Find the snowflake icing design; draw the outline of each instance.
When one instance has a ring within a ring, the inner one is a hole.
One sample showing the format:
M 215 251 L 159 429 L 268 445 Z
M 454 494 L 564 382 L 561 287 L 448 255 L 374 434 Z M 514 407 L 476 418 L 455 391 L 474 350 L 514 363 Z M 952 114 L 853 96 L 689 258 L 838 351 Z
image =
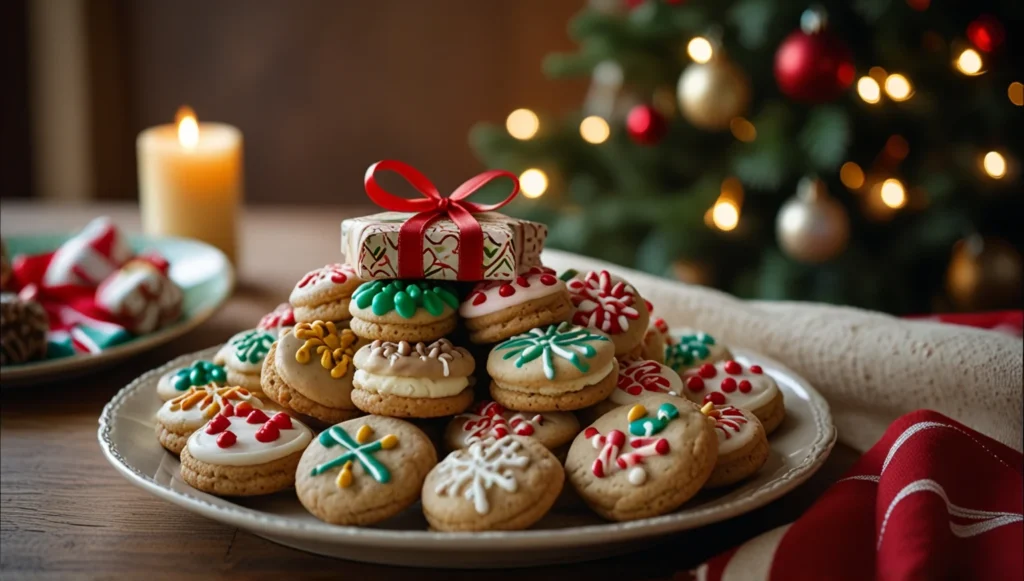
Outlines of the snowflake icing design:
M 567 282 L 573 302 L 577 309 L 573 319 L 576 324 L 592 327 L 613 334 L 625 332 L 629 327 L 629 321 L 639 319 L 639 311 L 632 306 L 635 301 L 635 291 L 632 286 L 622 281 L 613 282 L 611 275 L 607 271 L 593 272 L 587 272 L 583 279 L 574 278 Z
M 701 331 L 694 334 L 680 336 L 678 341 L 666 345 L 665 352 L 665 363 L 674 369 L 691 365 L 697 362 L 705 360 L 710 356 L 710 348 L 716 344 L 715 338 Z
M 496 486 L 508 492 L 514 492 L 519 488 L 513 469 L 525 469 L 529 463 L 529 457 L 517 453 L 520 449 L 522 443 L 510 438 L 501 438 L 472 443 L 468 449 L 455 451 L 446 458 L 437 468 L 440 480 L 434 491 L 439 495 L 446 496 L 462 495 L 467 501 L 472 502 L 477 514 L 487 514 L 490 508 L 486 491 Z
M 591 343 L 601 341 L 610 341 L 606 336 L 593 333 L 587 329 L 563 322 L 557 325 L 550 325 L 547 329 L 535 328 L 524 334 L 514 337 L 499 345 L 494 349 L 509 351 L 503 355 L 503 361 L 516 357 L 515 365 L 518 369 L 539 357 L 543 360 L 545 376 L 549 379 L 555 379 L 554 357 L 557 356 L 568 361 L 582 372 L 587 373 L 591 366 L 580 357 L 593 358 L 597 352 Z

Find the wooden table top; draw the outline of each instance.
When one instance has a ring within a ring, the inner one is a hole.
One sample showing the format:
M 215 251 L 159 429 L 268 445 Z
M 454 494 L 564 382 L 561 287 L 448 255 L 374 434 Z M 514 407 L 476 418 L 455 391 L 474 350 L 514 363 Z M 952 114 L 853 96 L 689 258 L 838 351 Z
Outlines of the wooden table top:
M 200 328 L 175 341 L 114 368 L 93 375 L 32 386 L 5 388 L 0 392 L 0 576 L 4 579 L 37 578 L 168 578 L 320 576 L 362 578 L 470 579 L 480 572 L 400 568 L 331 559 L 288 548 L 194 514 L 149 495 L 126 481 L 103 457 L 96 438 L 97 419 L 105 403 L 130 380 L 176 356 L 214 345 L 256 322 L 260 316 L 285 299 L 295 281 L 309 269 L 338 259 L 338 222 L 345 217 L 368 213 L 368 208 L 293 209 L 262 207 L 249 209 L 244 217 L 237 291 L 222 310 Z M 619 577 L 663 580 L 749 538 L 795 519 L 858 458 L 857 452 L 839 445 L 821 470 L 798 490 L 768 506 L 729 521 L 652 541 L 650 550 L 600 561 L 527 570 L 525 574 L 538 579 Z M 5 202 L 0 213 L 0 232 L 5 235 L 75 231 L 97 215 L 109 215 L 128 232 L 139 231 L 138 207 L 130 205 L 50 206 Z M 486 573 L 488 579 L 519 578 L 525 571 L 506 570 Z

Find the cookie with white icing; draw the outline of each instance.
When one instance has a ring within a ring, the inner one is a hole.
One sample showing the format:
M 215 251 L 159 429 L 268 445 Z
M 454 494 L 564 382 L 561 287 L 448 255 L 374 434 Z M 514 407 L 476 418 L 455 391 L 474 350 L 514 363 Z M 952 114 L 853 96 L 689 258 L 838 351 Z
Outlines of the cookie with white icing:
M 692 329 L 684 329 L 674 336 L 669 335 L 664 348 L 664 363 L 681 375 L 691 369 L 695 369 L 706 363 L 712 364 L 731 359 L 732 355 L 728 348 L 706 332 Z
M 611 520 L 624 521 L 658 516 L 675 510 L 700 490 L 711 474 L 715 465 L 718 441 L 714 431 L 714 421 L 704 416 L 695 406 L 670 396 L 652 395 L 641 404 L 618 407 L 599 419 L 577 436 L 570 449 L 566 462 L 566 471 L 570 482 L 587 504 L 600 515 Z
M 316 517 L 328 523 L 343 525 L 368 525 L 385 520 L 401 512 L 418 500 L 425 477 L 438 461 L 434 447 L 423 432 L 411 423 L 394 418 L 370 415 L 338 424 L 320 433 L 303 453 L 296 472 L 296 493 L 303 506 Z
M 356 407 L 368 413 L 398 417 L 427 418 L 447 416 L 461 412 L 472 404 L 473 396 L 470 379 L 475 368 L 475 360 L 467 349 L 456 346 L 446 339 L 439 339 L 430 343 L 393 342 L 376 340 L 360 348 L 354 358 L 356 369 L 353 384 L 352 400 Z
M 444 437 L 445 447 L 450 450 L 467 448 L 473 442 L 491 438 L 499 439 L 510 436 L 521 436 L 535 438 L 558 457 L 564 458 L 569 443 L 580 431 L 579 421 L 572 412 L 519 412 L 507 409 L 496 402 L 484 400 L 474 405 L 472 409 L 456 416 L 448 423 Z
M 279 336 L 291 330 L 296 325 L 294 310 L 290 303 L 281 303 L 272 311 L 263 316 L 257 325 L 257 329 L 268 331 Z
M 169 371 L 160 377 L 157 384 L 157 394 L 161 400 L 166 401 L 175 398 L 194 386 L 212 385 L 225 386 L 227 381 L 226 370 L 222 366 L 206 360 L 196 360 L 190 365 Z
M 615 345 L 615 353 L 617 357 L 638 356 L 644 336 L 648 328 L 649 318 L 647 303 L 632 285 L 607 271 L 592 271 L 578 274 L 567 282 L 567 287 L 576 310 L 572 320 L 575 324 L 600 330 L 611 338 Z
M 352 319 L 350 323 L 352 330 L 359 336 L 366 339 L 397 342 L 401 341 L 418 342 L 435 340 L 445 336 L 455 330 L 457 322 L 456 314 L 460 301 L 454 287 L 444 282 L 432 280 L 374 280 L 363 284 L 356 289 L 350 308 Z
M 360 340 L 350 329 L 340 329 L 332 322 L 316 321 L 312 323 L 299 323 L 282 335 L 271 347 L 262 368 L 261 385 L 266 397 L 286 409 L 332 424 L 363 415 L 352 402 L 353 377 L 356 371 L 353 362 L 353 357 L 360 346 Z
M 334 263 L 306 273 L 295 285 L 289 297 L 289 301 L 293 308 L 296 322 L 313 322 L 318 320 L 331 321 L 341 321 L 351 318 L 349 307 L 352 295 L 357 287 L 364 282 L 358 276 L 355 270 L 350 265 Z
M 542 518 L 554 504 L 564 485 L 564 470 L 555 456 L 535 438 L 520 436 L 509 436 L 504 438 L 475 441 L 467 448 L 453 451 L 430 472 L 422 486 L 422 502 L 424 515 L 433 530 L 445 531 L 521 530 L 527 528 Z
M 258 395 L 262 394 L 261 379 L 260 379 L 264 361 L 278 336 L 274 332 L 261 329 L 250 329 L 236 334 L 229 339 L 214 356 L 213 362 L 224 367 L 227 373 L 227 384 L 241 386 Z
M 193 433 L 181 453 L 181 477 L 186 483 L 202 491 L 219 496 L 250 496 L 268 494 L 289 488 L 294 485 L 298 463 L 312 436 L 312 431 L 298 420 L 283 412 L 271 414 L 259 409 L 245 409 L 240 406 L 226 406 L 204 426 Z
M 704 486 L 706 488 L 716 488 L 734 484 L 757 473 L 766 462 L 769 454 L 769 445 L 765 431 L 759 420 L 750 412 L 731 406 L 719 407 L 708 402 L 700 411 L 715 421 L 715 430 L 718 437 L 718 457 L 714 470 Z
M 713 364 L 707 363 L 685 372 L 682 376 L 685 387 L 683 391 L 685 397 L 700 406 L 710 402 L 717 406 L 730 405 L 753 413 L 761 422 L 767 434 L 771 434 L 781 423 L 785 415 L 785 409 L 783 396 L 775 381 L 758 365 L 744 365 L 732 359 Z
M 618 406 L 638 404 L 649 395 L 667 395 L 676 396 L 685 401 L 683 394 L 683 384 L 678 375 L 671 368 L 652 360 L 634 359 L 636 360 L 620 361 L 616 388 L 606 400 L 597 404 L 589 409 L 584 420 L 590 423 Z
M 156 431 L 158 439 L 163 447 L 175 454 L 180 454 L 190 436 L 223 409 L 230 407 L 244 410 L 261 409 L 265 407 L 261 400 L 244 388 L 237 386 L 229 386 L 201 385 L 188 388 L 184 393 L 164 403 L 156 414 Z
M 491 399 L 512 410 L 533 412 L 568 411 L 583 409 L 607 398 L 615 388 L 618 371 L 618 365 L 615 359 L 615 345 L 609 337 L 602 332 L 568 323 L 562 323 L 544 328 L 536 328 L 499 344 L 492 349 L 487 359 L 487 370 L 492 379 L 490 386 Z
M 570 320 L 574 311 L 565 283 L 557 277 L 554 270 L 544 267 L 534 267 L 510 281 L 490 281 L 477 284 L 462 303 L 458 314 L 464 319 L 471 343 L 495 343 L 535 328 Z

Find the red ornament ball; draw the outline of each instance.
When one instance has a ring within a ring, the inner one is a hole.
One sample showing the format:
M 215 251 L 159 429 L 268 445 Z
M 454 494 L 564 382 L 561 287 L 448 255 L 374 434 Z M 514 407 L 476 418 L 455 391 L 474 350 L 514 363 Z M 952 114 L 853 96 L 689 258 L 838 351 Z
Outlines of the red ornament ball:
M 661 141 L 667 130 L 667 123 L 664 117 L 650 105 L 642 104 L 634 107 L 629 111 L 626 120 L 626 126 L 629 137 L 635 142 L 642 145 L 654 145 Z
M 986 14 L 978 17 L 977 19 L 970 23 L 967 29 L 967 37 L 977 48 L 985 52 L 991 52 L 995 50 L 1002 44 L 1005 39 L 1005 30 L 1003 26 L 995 17 Z
M 827 30 L 809 34 L 799 30 L 789 35 L 782 43 L 776 53 L 774 71 L 776 80 L 781 92 L 790 98 L 800 102 L 815 104 L 831 101 L 837 98 L 850 87 L 854 79 L 855 71 L 851 52 L 843 40 Z

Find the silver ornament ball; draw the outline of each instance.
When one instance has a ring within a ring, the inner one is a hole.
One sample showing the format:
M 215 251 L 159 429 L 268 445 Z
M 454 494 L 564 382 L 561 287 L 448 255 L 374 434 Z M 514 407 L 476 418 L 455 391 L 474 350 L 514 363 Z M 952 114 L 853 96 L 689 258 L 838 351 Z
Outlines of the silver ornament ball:
M 746 113 L 751 97 L 750 82 L 744 73 L 724 56 L 716 56 L 706 63 L 693 63 L 685 69 L 678 82 L 677 95 L 682 114 L 692 125 L 705 130 L 721 130 L 727 128 L 731 120 Z
M 827 188 L 821 180 L 806 178 L 799 183 L 796 195 L 784 204 L 777 215 L 776 230 L 778 241 L 783 250 L 793 259 L 809 263 L 820 263 L 828 261 L 839 255 L 845 250 L 850 236 L 848 215 L 844 207 L 834 198 L 829 195 Z

